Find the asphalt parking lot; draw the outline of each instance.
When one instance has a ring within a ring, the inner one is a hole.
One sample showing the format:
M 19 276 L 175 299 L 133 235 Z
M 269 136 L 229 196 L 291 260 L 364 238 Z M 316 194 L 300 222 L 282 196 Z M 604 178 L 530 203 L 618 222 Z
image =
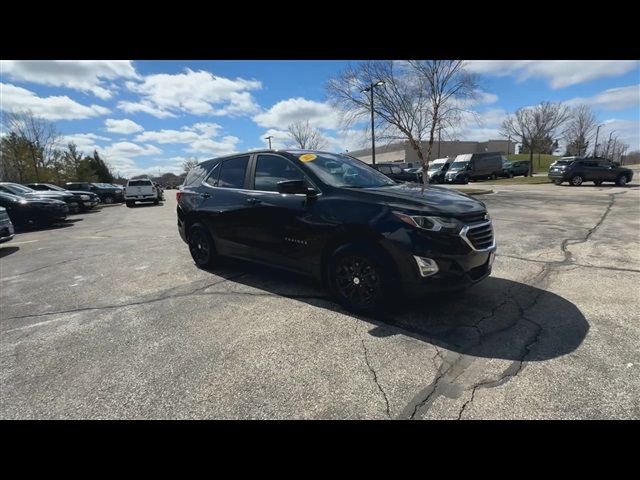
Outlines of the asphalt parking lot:
M 600 186 L 508 185 L 482 197 L 494 220 L 498 249 L 492 277 L 463 294 L 428 298 L 380 318 L 356 317 L 326 298 L 326 292 L 305 278 L 231 261 L 210 272 L 196 269 L 176 229 L 175 191 L 165 191 L 167 200 L 161 206 L 108 206 L 91 213 L 73 216 L 67 226 L 20 234 L 0 248 L 0 417 L 5 419 L 134 418 L 173 419 L 636 419 L 640 416 L 640 188 L 636 177 L 631 187 Z

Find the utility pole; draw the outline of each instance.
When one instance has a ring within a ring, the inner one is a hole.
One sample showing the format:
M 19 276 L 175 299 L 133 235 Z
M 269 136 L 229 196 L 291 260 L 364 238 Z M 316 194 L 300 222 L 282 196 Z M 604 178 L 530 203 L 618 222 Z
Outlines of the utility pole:
M 594 147 L 594 153 L 593 155 L 595 159 L 597 156 L 598 137 L 600 128 L 600 127 L 604 125 L 600 124 L 602 125 L 598 125 L 596 135 Z
M 609 148 L 611 143 L 611 139 L 612 135 L 615 131 L 614 129 L 610 134 L 607 144 L 606 150 L 605 157 L 607 160 L 609 157 Z
M 441 142 L 441 124 L 438 129 L 438 158 L 440 158 L 440 154 L 441 154 L 440 150 Z
M 372 165 L 376 166 L 375 165 L 375 147 L 374 114 L 374 88 L 377 86 L 384 85 L 384 81 L 380 81 L 373 83 L 368 87 L 360 91 L 363 93 L 366 92 L 370 92 L 371 114 L 371 126 L 372 148 Z
M 272 136 L 268 136 L 264 138 L 267 139 L 269 143 L 269 148 L 271 151 L 271 139 L 274 137 Z

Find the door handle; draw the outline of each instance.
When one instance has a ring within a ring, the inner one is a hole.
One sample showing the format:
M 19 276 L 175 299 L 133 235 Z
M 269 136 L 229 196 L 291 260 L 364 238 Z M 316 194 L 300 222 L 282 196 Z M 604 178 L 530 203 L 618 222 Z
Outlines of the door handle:
M 200 196 L 206 199 L 206 198 L 210 198 L 211 195 L 207 193 L 201 193 Z
M 247 203 L 254 205 L 262 202 L 260 201 L 262 200 L 255 198 L 248 198 L 247 201 Z

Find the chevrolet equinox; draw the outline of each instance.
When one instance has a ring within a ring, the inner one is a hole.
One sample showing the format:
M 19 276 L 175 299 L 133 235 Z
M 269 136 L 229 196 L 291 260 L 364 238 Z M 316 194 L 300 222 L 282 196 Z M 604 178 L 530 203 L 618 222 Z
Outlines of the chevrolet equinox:
M 482 202 L 449 188 L 396 182 L 354 157 L 317 151 L 267 150 L 234 155 L 205 161 L 190 170 L 181 190 L 177 192 L 177 216 L 179 233 L 186 243 L 197 266 L 205 268 L 214 266 L 217 255 L 243 259 L 313 276 L 325 286 L 341 304 L 355 311 L 372 312 L 402 292 L 414 298 L 423 293 L 462 289 L 489 277 L 496 247 L 491 220 Z

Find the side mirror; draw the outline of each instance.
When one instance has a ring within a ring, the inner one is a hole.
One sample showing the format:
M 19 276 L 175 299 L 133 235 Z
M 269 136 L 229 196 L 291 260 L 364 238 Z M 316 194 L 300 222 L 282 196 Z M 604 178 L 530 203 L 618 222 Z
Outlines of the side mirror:
M 277 192 L 284 194 L 304 194 L 311 198 L 317 196 L 317 193 L 315 189 L 306 186 L 304 180 L 290 180 L 286 181 L 281 181 L 277 183 Z

